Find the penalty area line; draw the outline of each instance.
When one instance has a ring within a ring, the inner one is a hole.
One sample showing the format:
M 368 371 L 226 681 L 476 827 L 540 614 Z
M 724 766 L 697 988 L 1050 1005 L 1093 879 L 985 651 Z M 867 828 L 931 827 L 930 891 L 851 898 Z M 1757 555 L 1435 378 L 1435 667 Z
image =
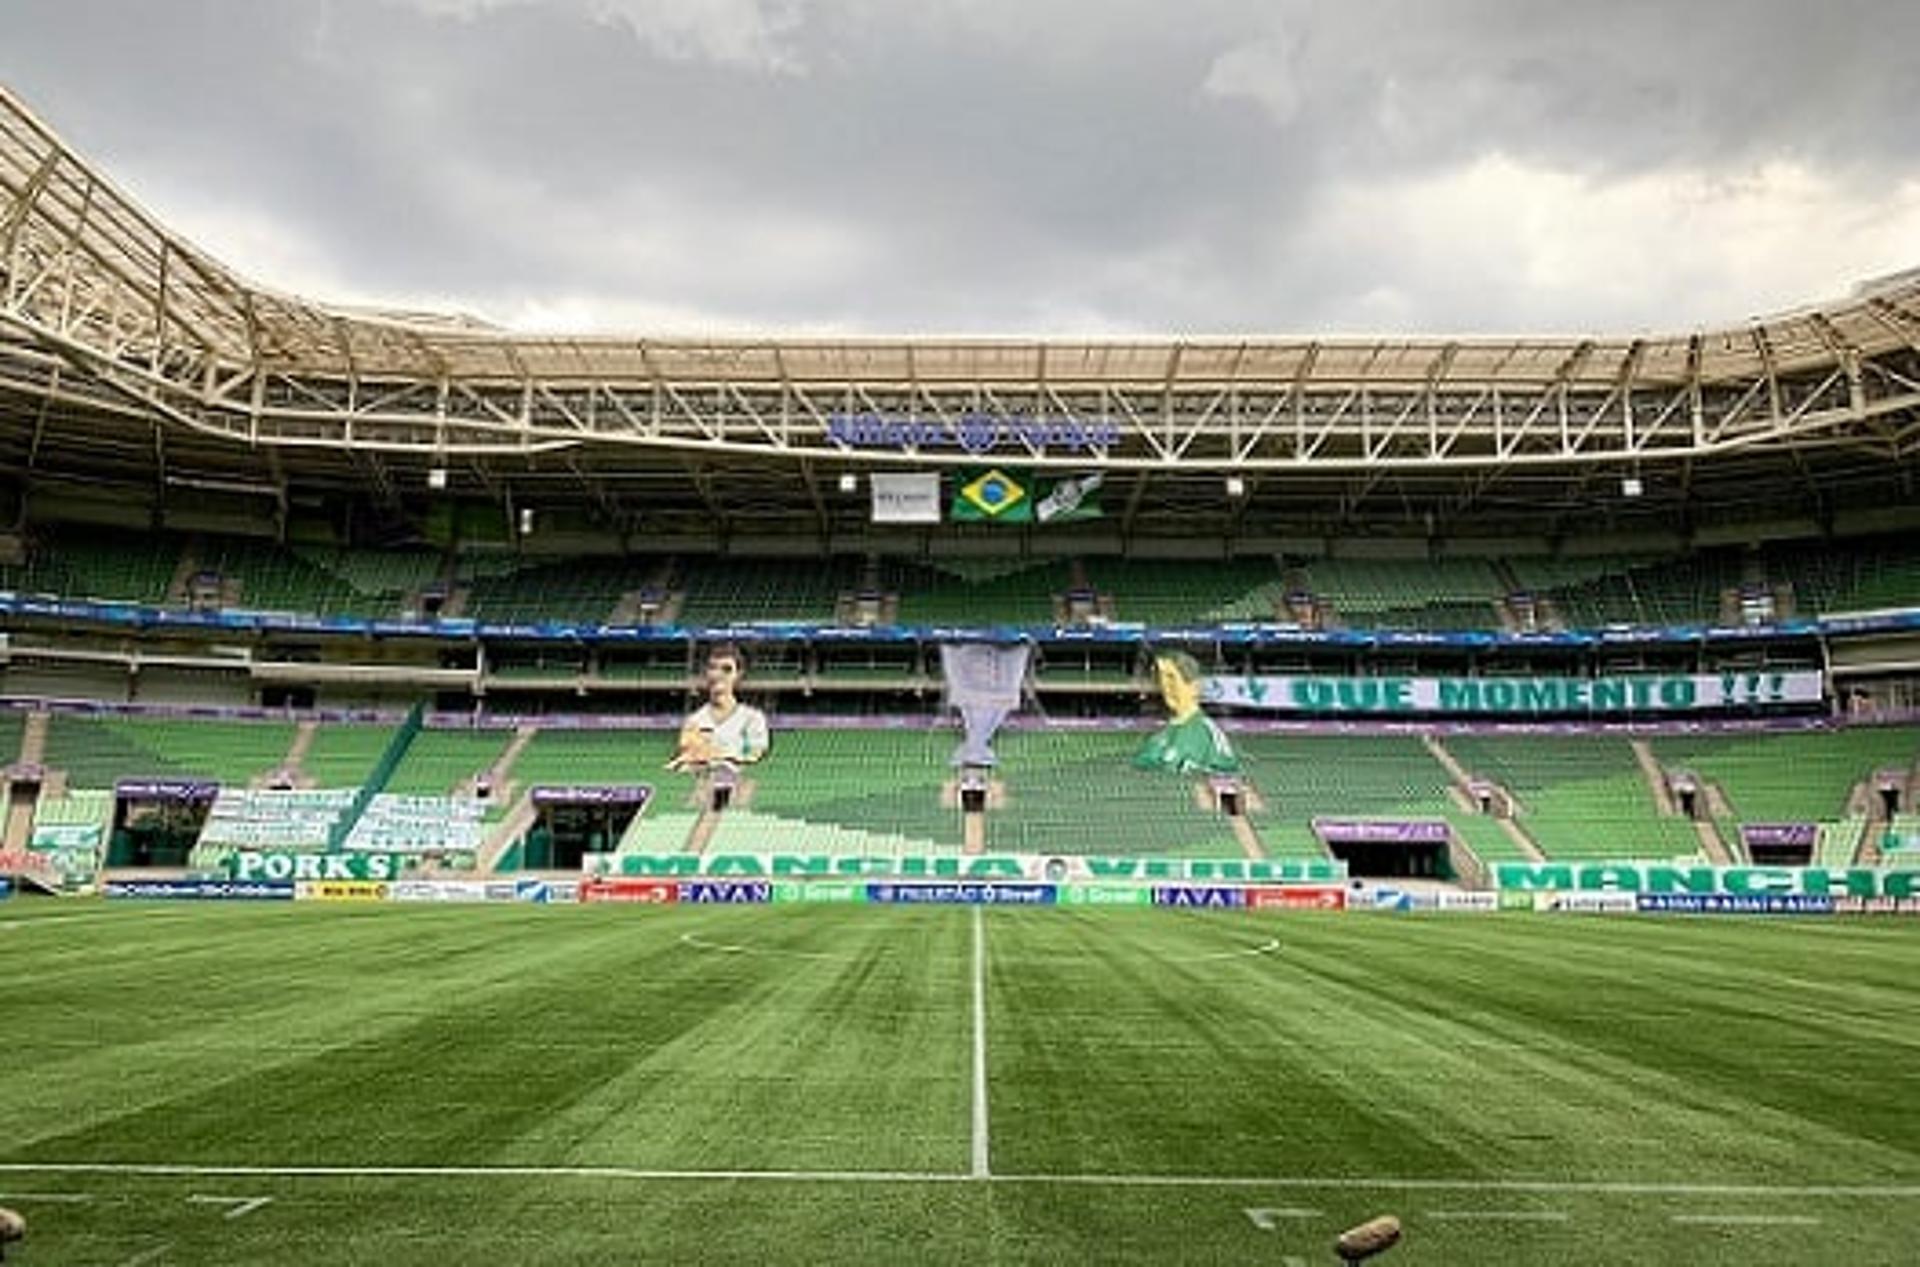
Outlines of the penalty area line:
M 1029 1174 L 862 1170 L 682 1169 L 605 1166 L 477 1165 L 229 1165 L 174 1163 L 47 1162 L 0 1162 L 0 1174 L 93 1175 L 160 1178 L 229 1177 L 300 1179 L 381 1178 L 404 1180 L 533 1178 L 677 1182 L 692 1181 L 876 1184 L 934 1184 L 984 1182 L 1006 1185 L 1053 1185 L 1126 1188 L 1144 1187 L 1356 1191 L 1488 1192 L 1642 1196 L 1807 1197 L 1907 1200 L 1920 1199 L 1920 1185 L 1772 1185 L 1603 1180 L 1548 1181 L 1380 1176 L 1223 1176 L 1124 1174 Z

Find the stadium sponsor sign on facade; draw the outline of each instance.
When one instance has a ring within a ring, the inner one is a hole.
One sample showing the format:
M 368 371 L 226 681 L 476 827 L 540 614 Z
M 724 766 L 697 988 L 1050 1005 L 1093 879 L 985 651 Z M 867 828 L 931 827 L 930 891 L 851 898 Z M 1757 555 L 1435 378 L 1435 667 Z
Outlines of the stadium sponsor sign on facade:
M 406 860 L 400 855 L 385 853 L 291 853 L 249 851 L 234 854 L 227 861 L 229 877 L 236 880 L 295 881 L 345 881 L 352 880 L 385 881 L 399 878 Z
M 389 886 L 390 899 L 397 902 L 478 903 L 489 900 L 489 884 L 478 881 L 414 880 L 399 880 Z
M 1153 891 L 1151 887 L 1138 885 L 1070 885 L 1061 887 L 1058 897 L 1058 905 L 1085 906 L 1145 906 L 1153 903 Z
M 1337 885 L 1316 886 L 1258 886 L 1245 888 L 1245 905 L 1251 909 L 1306 910 L 1346 910 L 1348 906 L 1348 894 L 1345 888 Z
M 579 900 L 584 903 L 616 903 L 671 904 L 678 901 L 678 885 L 670 881 L 594 877 L 582 881 L 579 891 Z
M 1673 894 L 1755 896 L 1798 894 L 1816 897 L 1891 898 L 1920 898 L 1920 870 L 1887 870 L 1862 868 L 1724 867 L 1658 863 L 1558 863 L 1500 862 L 1493 867 L 1496 887 L 1510 891 Z
M 388 882 L 367 880 L 330 880 L 326 881 L 301 881 L 296 883 L 296 899 L 302 901 L 348 902 L 384 902 L 390 899 L 391 886 Z
M 158 900 L 206 900 L 291 901 L 297 896 L 294 883 L 273 881 L 257 882 L 201 879 L 197 880 L 165 880 L 107 881 L 102 888 L 104 896 L 111 899 Z
M 773 886 L 773 902 L 780 903 L 864 903 L 867 899 L 865 884 L 814 881 L 798 883 L 781 883 Z
M 1523 899 L 1515 909 L 1530 909 L 1540 913 L 1609 914 L 1632 913 L 1638 909 L 1636 895 L 1628 892 L 1544 892 L 1531 894 L 1521 893 L 1512 895 Z
M 1206 678 L 1203 688 L 1207 702 L 1256 711 L 1388 715 L 1594 715 L 1721 710 L 1726 708 L 1818 703 L 1824 698 L 1822 676 L 1817 670 L 1767 673 L 1608 676 L 1442 677 L 1241 676 Z
M 1091 856 L 1051 857 L 1036 855 L 845 855 L 825 853 L 732 854 L 591 854 L 582 862 L 585 875 L 669 879 L 919 879 L 988 882 L 1193 882 L 1243 884 L 1287 884 L 1340 882 L 1347 878 L 1346 864 L 1335 859 L 1165 859 Z
M 874 904 L 999 905 L 1054 905 L 1058 898 L 1058 886 L 1050 884 L 999 883 L 964 883 L 867 884 L 867 901 Z
M 1704 894 L 1635 894 L 1635 908 L 1642 913 L 1777 915 L 1831 914 L 1834 909 L 1834 898 L 1799 894 L 1744 895 Z
M 1051 449 L 1077 453 L 1114 448 L 1122 441 L 1121 429 L 1116 423 L 968 412 L 955 417 L 893 416 L 872 412 L 829 414 L 824 428 L 827 441 L 844 447 L 909 451 L 949 449 L 979 456 L 1004 449 L 1037 452 Z

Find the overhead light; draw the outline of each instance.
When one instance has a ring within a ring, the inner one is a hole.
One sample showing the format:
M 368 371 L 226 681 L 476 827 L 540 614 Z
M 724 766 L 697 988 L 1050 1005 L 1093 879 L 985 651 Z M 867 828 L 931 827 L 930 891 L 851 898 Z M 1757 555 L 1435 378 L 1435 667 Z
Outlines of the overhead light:
M 520 536 L 531 535 L 534 529 L 535 517 L 534 509 L 530 507 L 522 507 L 519 512 L 518 519 Z
M 1643 481 L 1637 476 L 1627 476 L 1621 480 L 1621 492 L 1624 497 L 1633 498 L 1640 497 L 1644 491 Z
M 448 485 L 448 470 L 443 467 L 433 467 L 428 469 L 426 477 L 427 486 L 433 490 L 444 490 Z
M 841 473 L 838 479 L 838 489 L 843 494 L 850 494 L 856 492 L 858 487 L 857 477 L 853 472 Z
M 1225 491 L 1227 496 L 1235 498 L 1244 496 L 1246 492 L 1246 487 L 1244 478 L 1238 475 L 1228 475 L 1225 480 Z

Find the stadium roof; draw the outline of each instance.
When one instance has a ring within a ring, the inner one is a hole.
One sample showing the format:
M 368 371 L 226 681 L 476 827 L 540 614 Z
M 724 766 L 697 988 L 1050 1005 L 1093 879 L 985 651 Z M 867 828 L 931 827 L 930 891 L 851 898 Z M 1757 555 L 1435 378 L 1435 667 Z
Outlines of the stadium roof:
M 328 305 L 254 284 L 157 222 L 0 88 L 0 391 L 7 459 L 27 470 L 59 465 L 63 423 L 106 474 L 117 435 L 129 470 L 167 461 L 224 473 L 365 483 L 368 471 L 469 462 L 478 472 L 565 470 L 613 509 L 622 477 L 700 483 L 722 464 L 767 473 L 762 492 L 826 518 L 814 470 L 995 461 L 1135 473 L 1129 505 L 1178 509 L 1156 493 L 1230 470 L 1349 517 L 1380 490 L 1405 504 L 1458 506 L 1465 490 L 1536 479 L 1525 500 L 1559 506 L 1598 469 L 1679 468 L 1691 497 L 1697 460 L 1740 482 L 1759 471 L 1819 498 L 1871 471 L 1910 470 L 1920 443 L 1920 272 L 1900 275 L 1839 300 L 1734 326 L 1651 337 L 1433 339 L 1183 338 L 1158 340 L 565 337 L 508 332 L 471 318 Z M 698 509 L 727 513 L 708 487 Z

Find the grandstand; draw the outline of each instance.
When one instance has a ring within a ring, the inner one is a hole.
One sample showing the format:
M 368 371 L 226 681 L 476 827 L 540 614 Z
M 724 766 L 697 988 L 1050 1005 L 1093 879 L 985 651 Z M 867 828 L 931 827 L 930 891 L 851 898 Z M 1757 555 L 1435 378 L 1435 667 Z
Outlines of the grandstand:
M 1675 815 L 1663 815 L 1626 740 L 1607 736 L 1532 736 L 1498 739 L 1477 735 L 1451 736 L 1446 744 L 1456 759 L 1473 775 L 1494 780 L 1518 801 L 1514 820 L 1546 856 L 1553 858 L 1655 858 L 1692 857 L 1700 846 L 1691 824 Z

